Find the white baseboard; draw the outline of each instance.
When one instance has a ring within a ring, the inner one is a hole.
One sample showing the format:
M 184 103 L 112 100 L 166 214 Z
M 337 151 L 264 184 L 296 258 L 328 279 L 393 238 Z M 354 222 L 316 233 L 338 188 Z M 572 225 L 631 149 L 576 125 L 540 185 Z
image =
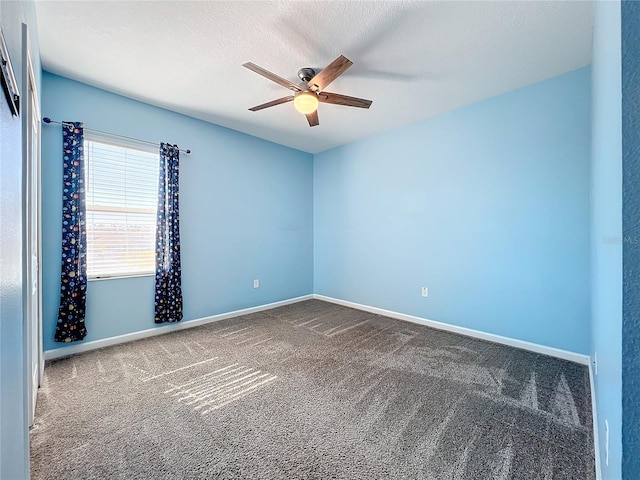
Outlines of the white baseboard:
M 96 349 L 159 335 L 190 328 L 239 316 L 267 310 L 302 301 L 312 299 L 314 295 L 307 295 L 285 300 L 248 308 L 202 318 L 175 323 L 145 330 L 73 345 L 45 351 L 44 356 L 45 360 L 50 360 L 85 352 Z
M 585 365 L 590 365 L 590 357 L 586 355 L 533 343 L 462 327 L 457 326 L 415 316 L 369 306 L 322 295 L 314 294 L 313 298 L 349 307 L 385 316 L 427 326 L 493 342 L 551 356 Z
M 596 401 L 595 382 L 593 368 L 593 363 L 590 358 L 589 368 L 590 388 L 591 394 L 592 414 L 594 447 L 595 451 L 595 460 L 596 480 L 602 480 L 602 476 L 599 441 L 599 432 L 597 414 Z
M 239 316 L 271 309 L 281 306 L 314 298 L 325 301 L 393 318 L 494 342 L 591 366 L 590 356 L 515 339 L 457 326 L 415 316 L 392 311 L 317 294 L 307 295 L 263 305 L 248 308 L 211 316 L 162 326 L 145 330 L 50 350 L 44 352 L 45 361 L 68 356 L 96 349 L 180 330 Z

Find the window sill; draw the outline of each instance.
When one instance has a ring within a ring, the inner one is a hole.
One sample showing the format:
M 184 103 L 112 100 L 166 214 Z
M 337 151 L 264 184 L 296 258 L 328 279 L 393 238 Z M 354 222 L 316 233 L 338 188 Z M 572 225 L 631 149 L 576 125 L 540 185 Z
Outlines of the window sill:
M 100 281 L 113 280 L 126 279 L 144 277 L 151 277 L 155 276 L 155 273 L 145 273 L 141 274 L 121 275 L 115 276 L 93 277 L 88 277 L 87 280 L 89 282 Z

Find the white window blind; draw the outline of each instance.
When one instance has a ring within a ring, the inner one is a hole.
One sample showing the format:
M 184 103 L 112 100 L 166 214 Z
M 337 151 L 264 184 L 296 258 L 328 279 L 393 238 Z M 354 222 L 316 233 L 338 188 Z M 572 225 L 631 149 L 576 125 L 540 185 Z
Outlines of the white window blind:
M 100 278 L 152 274 L 155 269 L 155 242 L 157 203 L 157 190 L 159 170 L 159 158 L 158 154 L 128 146 L 112 144 L 102 140 L 85 137 L 84 148 L 85 155 L 87 246 L 87 273 L 89 278 Z

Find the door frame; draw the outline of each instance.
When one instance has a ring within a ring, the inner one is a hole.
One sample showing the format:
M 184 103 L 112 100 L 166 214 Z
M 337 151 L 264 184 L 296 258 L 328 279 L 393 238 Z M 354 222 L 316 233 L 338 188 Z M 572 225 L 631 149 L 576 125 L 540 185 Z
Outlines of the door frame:
M 41 148 L 40 113 L 38 90 L 30 49 L 28 27 L 23 22 L 22 27 L 22 68 L 23 89 L 22 116 L 23 195 L 23 279 L 24 283 L 23 294 L 24 340 L 25 366 L 25 380 L 27 391 L 25 407 L 28 415 L 28 425 L 33 426 L 38 388 L 42 382 L 44 370 L 44 362 L 42 332 L 42 275 L 41 270 L 42 248 L 41 225 L 41 169 L 40 152 Z

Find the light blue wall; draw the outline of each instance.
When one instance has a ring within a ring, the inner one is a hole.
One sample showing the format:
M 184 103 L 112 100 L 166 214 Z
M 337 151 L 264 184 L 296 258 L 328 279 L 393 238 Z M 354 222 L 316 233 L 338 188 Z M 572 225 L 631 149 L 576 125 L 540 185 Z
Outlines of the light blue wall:
M 589 169 L 590 147 L 590 70 L 586 68 L 317 155 L 314 164 L 315 293 L 580 353 L 589 353 Z M 429 287 L 429 298 L 421 298 L 421 286 Z
M 313 159 L 311 155 L 237 132 L 129 99 L 45 72 L 43 76 L 43 114 L 56 120 L 83 121 L 87 127 L 154 141 L 170 141 L 192 150 L 191 156 L 181 155 L 181 234 L 184 307 L 184 321 L 305 295 L 313 292 L 313 228 L 312 217 Z M 87 336 L 85 342 L 153 328 L 153 276 L 137 278 L 95 281 L 89 283 L 87 294 Z M 61 219 L 61 131 L 58 125 L 43 126 L 43 220 L 44 350 L 66 346 L 53 341 L 59 295 Z M 260 288 L 253 290 L 253 281 L 260 278 Z
M 619 2 L 595 2 L 592 77 L 592 146 L 591 169 L 591 260 L 592 358 L 598 353 L 598 374 L 594 377 L 602 472 L 605 479 L 617 480 L 621 478 L 621 424 L 622 420 L 621 361 L 622 297 L 622 180 L 621 105 L 621 23 Z M 610 444 L 609 465 L 605 462 L 605 419 L 610 424 Z
M 27 391 L 25 361 L 25 336 L 22 303 L 24 288 L 22 274 L 22 146 L 21 119 L 12 117 L 3 94 L 0 94 L 0 189 L 1 193 L 0 212 L 0 322 L 0 478 L 9 480 L 29 478 L 28 420 L 25 405 Z M 22 95 L 26 92 L 22 80 L 22 23 L 28 24 L 31 43 L 31 52 L 36 76 L 40 77 L 40 62 L 34 1 L 14 2 L 1 1 L 0 6 L 0 22 L 14 70 Z
M 624 479 L 637 479 L 640 475 L 640 2 L 624 1 L 621 8 L 622 68 L 622 151 L 623 173 L 623 236 L 625 240 L 623 244 L 623 279 L 622 370 L 622 414 L 623 418 L 622 435 L 622 471 Z

